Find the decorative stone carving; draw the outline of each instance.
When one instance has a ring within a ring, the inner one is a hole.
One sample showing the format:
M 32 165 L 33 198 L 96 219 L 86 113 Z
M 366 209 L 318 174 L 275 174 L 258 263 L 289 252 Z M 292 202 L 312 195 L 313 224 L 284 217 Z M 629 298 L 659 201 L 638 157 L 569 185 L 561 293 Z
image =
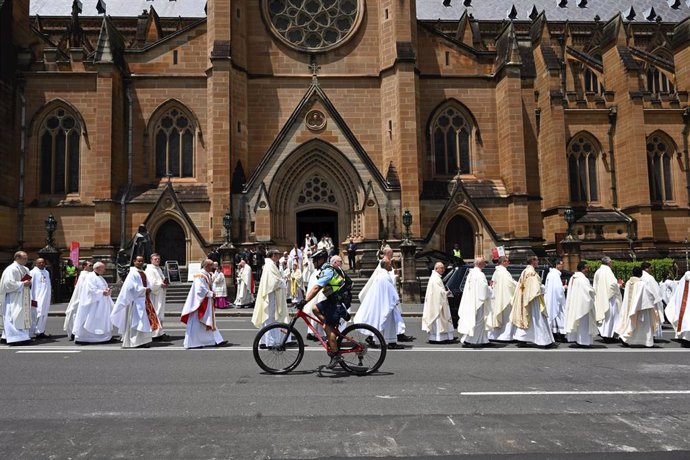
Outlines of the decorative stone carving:
M 325 116 L 323 112 L 319 110 L 315 109 L 308 112 L 305 118 L 305 123 L 308 129 L 312 131 L 319 131 L 325 128 L 327 121 Z
M 315 174 L 311 179 L 307 180 L 298 198 L 298 205 L 302 205 L 306 204 L 315 203 L 333 205 L 338 205 L 337 200 L 330 186 L 326 180 Z

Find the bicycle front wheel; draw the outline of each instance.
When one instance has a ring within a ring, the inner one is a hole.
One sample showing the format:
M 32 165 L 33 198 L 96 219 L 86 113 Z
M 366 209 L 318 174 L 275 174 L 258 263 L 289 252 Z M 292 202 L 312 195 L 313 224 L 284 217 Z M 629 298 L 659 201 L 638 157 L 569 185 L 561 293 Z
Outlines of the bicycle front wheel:
M 385 360 L 387 347 L 381 333 L 375 328 L 366 324 L 352 324 L 344 329 L 338 339 L 338 347 L 342 360 L 340 364 L 342 368 L 351 373 L 359 375 L 364 375 L 372 373 L 379 369 Z
M 264 327 L 256 335 L 253 345 L 253 353 L 256 363 L 265 371 L 272 374 L 282 374 L 287 373 L 293 370 L 298 366 L 302 359 L 304 354 L 304 342 L 299 332 L 287 324 L 281 323 L 275 323 Z

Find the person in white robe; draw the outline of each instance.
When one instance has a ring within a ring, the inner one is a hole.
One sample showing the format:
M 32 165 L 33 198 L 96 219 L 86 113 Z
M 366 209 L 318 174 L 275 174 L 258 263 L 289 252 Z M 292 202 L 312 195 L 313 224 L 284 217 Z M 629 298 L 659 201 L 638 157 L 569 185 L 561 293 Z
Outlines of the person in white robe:
M 621 306 L 620 317 L 615 330 L 624 345 L 640 345 L 646 347 L 653 347 L 655 334 L 659 321 L 659 316 L 654 294 L 641 279 L 643 273 L 641 267 L 634 267 L 632 271 L 632 277 L 627 281 Z
M 654 300 L 659 316 L 659 323 L 655 334 L 657 338 L 662 338 L 662 328 L 664 320 L 664 307 L 658 283 L 652 274 L 652 265 L 648 262 L 641 262 L 642 273 L 641 280 L 645 282 L 650 291 L 654 295 Z
M 236 308 L 247 308 L 254 302 L 253 287 L 254 284 L 253 279 L 253 274 L 250 265 L 245 260 L 241 260 L 238 265 L 237 270 L 237 292 L 235 300 L 233 302 Z
M 577 264 L 577 272 L 573 274 L 568 284 L 568 294 L 565 309 L 565 329 L 566 337 L 568 342 L 574 342 L 578 345 L 584 347 L 591 347 L 594 338 L 598 333 L 597 325 L 595 320 L 596 314 L 595 301 L 594 303 L 595 292 L 587 276 L 589 269 L 586 262 L 582 261 Z
M 503 341 L 507 342 L 512 341 L 515 330 L 514 326 L 510 320 L 511 307 L 511 303 L 517 284 L 507 269 L 510 262 L 507 256 L 500 256 L 491 280 L 492 294 L 492 309 L 491 314 L 487 319 L 487 324 L 490 329 L 488 333 L 489 340 Z
M 217 326 L 215 313 L 213 281 L 214 261 L 207 259 L 203 263 L 202 270 L 196 274 L 182 310 L 181 320 L 186 326 L 183 346 L 187 349 L 224 345 L 228 343 L 223 338 Z
M 673 327 L 676 339 L 680 340 L 681 344 L 685 347 L 690 347 L 690 312 L 688 308 L 688 302 L 690 295 L 690 271 L 687 271 L 679 281 L 665 309 L 666 316 Z
M 144 256 L 136 256 L 134 262 L 122 286 L 111 315 L 111 322 L 121 334 L 122 348 L 148 347 L 152 340 L 154 331 L 160 327 L 156 313 L 150 298 L 150 289 L 147 285 L 146 276 L 143 270 Z
M 673 277 L 673 274 L 669 272 L 663 281 L 659 283 L 660 295 L 664 305 L 668 305 L 668 304 L 677 284 Z
M 31 289 L 32 307 L 32 313 L 35 313 L 32 328 L 32 335 L 39 339 L 51 336 L 45 332 L 51 303 L 51 297 L 52 291 L 50 274 L 46 268 L 46 261 L 42 258 L 38 258 L 29 274 L 32 278 Z
M 292 271 L 290 272 L 289 285 L 289 297 L 293 303 L 298 303 L 302 301 L 304 297 L 303 284 L 302 273 L 300 269 L 297 261 L 293 262 Z
M 297 244 L 294 244 L 293 247 L 289 253 L 288 257 L 287 266 L 292 269 L 296 261 L 298 267 L 302 267 L 303 257 L 303 251 L 299 248 Z
M 549 347 L 553 344 L 554 340 L 548 321 L 546 309 L 542 292 L 541 279 L 536 270 L 538 259 L 535 255 L 528 258 L 528 264 L 521 274 L 512 301 L 511 321 L 517 328 L 514 335 L 514 339 L 520 342 L 532 343 L 538 346 Z
M 322 265 L 324 264 L 327 259 L 327 255 L 325 251 L 315 251 L 312 256 L 312 265 L 318 267 L 318 269 L 312 270 L 307 283 L 306 284 L 307 287 L 305 292 L 308 293 L 312 290 L 317 283 Z M 326 299 L 326 296 L 320 291 L 314 298 L 307 302 L 303 308 L 303 312 L 313 317 L 314 316 L 313 309 L 316 304 Z M 316 321 L 312 319 L 308 319 L 309 322 L 315 330 L 321 337 L 325 337 L 325 332 L 322 326 Z M 313 341 L 319 341 L 308 327 L 306 339 Z
M 604 256 L 601 260 L 601 265 L 594 274 L 593 285 L 595 292 L 596 320 L 600 325 L 599 330 L 600 336 L 606 341 L 614 341 L 615 327 L 619 320 L 620 308 L 622 301 L 622 297 L 620 291 L 620 286 L 616 277 L 610 267 L 611 260 L 608 256 Z
M 259 329 L 277 322 L 286 323 L 288 320 L 287 297 L 287 285 L 284 277 L 278 266 L 280 258 L 280 252 L 274 249 L 268 251 L 258 289 L 255 306 L 252 317 L 252 322 L 255 327 Z M 268 334 L 264 334 L 261 340 L 260 347 L 265 348 L 274 346 L 282 341 L 283 337 L 279 329 L 275 329 Z
M 82 285 L 79 289 L 80 296 L 79 304 L 71 333 L 75 338 L 75 344 L 94 343 L 100 343 L 109 342 L 112 338 L 112 323 L 110 317 L 114 304 L 111 297 L 111 290 L 103 277 L 106 269 L 105 264 L 97 261 L 93 266 L 93 271 L 87 272 L 85 276 L 80 276 L 79 281 Z
M 379 264 L 379 269 L 375 270 L 367 284 L 369 285 L 366 294 L 363 298 L 354 318 L 354 323 L 363 323 L 372 326 L 380 331 L 389 349 L 403 349 L 404 347 L 398 344 L 398 330 L 397 323 L 401 320 L 399 307 L 400 299 L 390 275 L 392 268 L 390 260 L 383 258 Z
M 87 260 L 85 260 L 80 263 L 81 270 L 78 277 L 71 297 L 65 312 L 65 318 L 63 324 L 63 329 L 67 334 L 70 341 L 74 339 L 72 332 L 74 324 L 74 320 L 78 311 L 79 300 L 81 295 L 81 288 L 80 283 L 86 279 L 87 275 L 93 271 L 93 263 Z
M 422 331 L 427 332 L 429 343 L 454 343 L 456 340 L 448 299 L 450 292 L 444 285 L 442 277 L 445 270 L 445 265 L 441 262 L 437 262 L 430 276 L 426 291 L 422 317 Z
M 164 275 L 162 268 L 160 267 L 161 259 L 159 254 L 155 253 L 150 256 L 151 263 L 146 266 L 145 272 L 148 283 L 148 286 L 151 290 L 150 297 L 160 324 L 160 328 L 153 333 L 153 340 L 164 340 L 170 337 L 163 331 L 163 326 L 165 318 L 166 300 L 167 289 L 169 284 L 168 280 Z
M 461 342 L 467 346 L 479 346 L 489 344 L 487 318 L 491 313 L 491 301 L 492 293 L 483 270 L 486 266 L 486 262 L 483 257 L 477 257 L 474 261 L 474 265 L 467 275 L 458 312 L 459 319 L 458 324 L 458 333 L 462 335 Z
M 3 272 L 0 282 L 0 310 L 4 328 L 1 339 L 10 345 L 21 345 L 31 343 L 30 330 L 32 325 L 31 288 L 31 278 L 28 270 L 25 266 L 28 260 L 27 254 L 21 250 L 14 254 L 14 261 Z
M 214 308 L 219 309 L 224 309 L 229 308 L 231 304 L 227 301 L 227 284 L 225 275 L 221 267 L 218 262 L 213 262 L 212 281 L 212 287 L 214 294 Z
M 565 333 L 565 309 L 566 299 L 565 290 L 562 279 L 563 261 L 559 259 L 556 262 L 555 266 L 550 269 L 545 282 L 545 289 L 544 300 L 547 310 L 549 325 L 554 336 L 558 337 L 562 340 Z

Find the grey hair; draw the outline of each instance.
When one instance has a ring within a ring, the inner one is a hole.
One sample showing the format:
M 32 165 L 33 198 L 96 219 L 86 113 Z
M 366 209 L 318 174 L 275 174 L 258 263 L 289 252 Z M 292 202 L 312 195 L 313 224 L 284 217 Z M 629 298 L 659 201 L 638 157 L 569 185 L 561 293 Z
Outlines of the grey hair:
M 267 258 L 271 258 L 275 255 L 282 255 L 282 254 L 279 250 L 275 249 L 269 249 L 266 254 Z
M 96 270 L 96 269 L 101 267 L 105 267 L 105 264 L 103 262 L 99 261 L 93 264 L 93 269 Z
M 474 266 L 477 266 L 483 262 L 484 262 L 484 258 L 480 256 L 481 257 L 476 257 L 474 260 Z
M 604 256 L 601 258 L 601 262 L 606 265 L 609 265 L 611 262 L 612 261 L 610 257 L 608 256 Z

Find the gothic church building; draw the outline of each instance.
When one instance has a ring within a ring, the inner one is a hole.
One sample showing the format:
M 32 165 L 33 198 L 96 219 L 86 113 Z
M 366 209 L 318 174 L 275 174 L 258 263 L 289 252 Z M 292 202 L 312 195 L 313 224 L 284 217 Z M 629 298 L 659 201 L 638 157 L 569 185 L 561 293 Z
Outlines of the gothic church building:
M 76 240 L 83 255 L 112 258 L 144 222 L 164 259 L 193 262 L 225 241 L 224 216 L 230 212 L 234 245 L 268 243 L 284 248 L 303 239 L 306 232 L 329 233 L 340 243 L 352 236 L 364 249 L 377 247 L 381 239 L 396 241 L 405 235 L 400 216 L 408 209 L 413 217 L 410 234 L 422 250 L 449 251 L 458 242 L 466 258 L 488 254 L 494 245 L 520 253 L 554 254 L 566 233 L 565 209 L 574 209 L 572 228 L 585 256 L 644 257 L 672 256 L 682 260 L 689 226 L 690 8 L 685 0 L 204 0 L 0 0 L 0 262 L 7 263 L 18 246 L 33 253 L 44 245 L 44 221 L 51 212 L 58 220 L 57 243 L 63 250 Z

